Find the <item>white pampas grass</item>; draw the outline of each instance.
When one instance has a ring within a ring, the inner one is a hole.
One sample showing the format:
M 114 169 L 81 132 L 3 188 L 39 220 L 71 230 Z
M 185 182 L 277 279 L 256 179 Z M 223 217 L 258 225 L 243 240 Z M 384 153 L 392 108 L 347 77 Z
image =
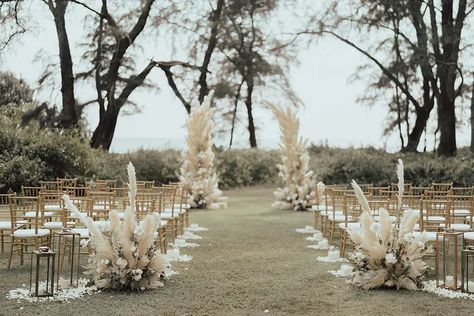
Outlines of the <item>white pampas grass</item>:
M 188 134 L 186 139 L 187 149 L 183 154 L 183 162 L 180 171 L 181 172 L 180 179 L 184 184 L 188 184 L 190 189 L 189 202 L 193 208 L 209 208 L 213 209 L 222 207 L 226 207 L 225 197 L 222 197 L 222 193 L 218 187 L 218 178 L 214 166 L 214 153 L 212 150 L 213 143 L 212 132 L 214 126 L 212 120 L 214 109 L 210 107 L 213 94 L 212 90 L 200 106 L 193 107 L 189 118 L 187 122 L 187 128 Z
M 271 104 L 267 104 L 279 122 L 281 134 L 280 150 L 282 157 L 282 163 L 277 165 L 279 171 L 279 175 L 284 184 L 284 188 L 279 188 L 273 193 L 277 200 L 272 207 L 283 209 L 303 210 L 309 208 L 313 205 L 316 198 L 316 186 L 313 179 L 313 172 L 308 168 L 309 156 L 306 150 L 306 145 L 307 141 L 302 138 L 298 138 L 299 125 L 299 121 L 294 112 L 289 107 L 285 110 Z
M 400 214 L 402 210 L 403 206 L 404 183 L 404 165 L 402 160 L 398 159 L 397 171 L 398 183 L 398 214 Z
M 162 280 L 165 276 L 165 272 L 169 270 L 169 263 L 165 255 L 160 254 L 158 230 L 160 223 L 160 216 L 148 214 L 141 223 L 137 223 L 135 208 L 135 202 L 137 190 L 135 170 L 131 162 L 127 168 L 129 177 L 129 197 L 131 204 L 125 211 L 125 216 L 122 224 L 116 211 L 110 211 L 110 232 L 102 232 L 94 221 L 80 213 L 67 196 L 63 196 L 67 209 L 79 218 L 86 226 L 90 235 L 89 245 L 92 251 L 90 255 L 86 274 L 91 275 L 96 286 L 101 289 L 126 290 L 130 289 L 139 291 L 158 287 L 163 285 Z
M 418 218 L 417 214 L 410 210 L 406 210 L 397 224 L 392 223 L 388 212 L 384 209 L 380 210 L 380 223 L 375 223 L 367 200 L 362 191 L 355 181 L 351 182 L 363 211 L 359 219 L 361 228 L 359 229 L 348 230 L 348 234 L 356 249 L 347 256 L 357 270 L 352 277 L 352 283 L 366 290 L 384 286 L 398 289 L 402 288 L 410 290 L 415 290 L 422 287 L 422 281 L 427 271 L 427 266 L 421 258 L 428 249 L 425 245 L 425 241 L 423 233 L 416 237 L 413 236 L 413 230 Z M 397 166 L 399 209 L 401 210 L 404 185 L 403 163 L 400 159 Z

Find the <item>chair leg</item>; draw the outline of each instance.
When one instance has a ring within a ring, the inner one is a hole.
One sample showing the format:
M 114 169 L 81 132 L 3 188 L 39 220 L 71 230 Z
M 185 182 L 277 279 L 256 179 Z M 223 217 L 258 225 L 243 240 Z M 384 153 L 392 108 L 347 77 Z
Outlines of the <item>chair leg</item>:
M 330 230 L 329 245 L 332 245 L 334 234 L 335 226 L 336 222 L 334 221 L 330 221 Z
M 0 239 L 1 247 L 1 253 L 4 253 L 4 232 L 2 231 L 0 231 L 0 237 L 1 241 Z
M 21 240 L 19 245 L 20 257 L 20 265 L 23 265 L 24 263 L 24 242 L 25 241 Z
M 7 269 L 10 270 L 11 266 L 12 258 L 13 255 L 15 242 L 14 241 L 14 237 L 11 237 L 11 243 L 10 252 L 7 265 Z
M 343 229 L 341 229 L 340 232 L 340 255 L 341 259 L 343 256 L 344 258 L 346 245 L 347 239 L 347 235 L 345 230 Z

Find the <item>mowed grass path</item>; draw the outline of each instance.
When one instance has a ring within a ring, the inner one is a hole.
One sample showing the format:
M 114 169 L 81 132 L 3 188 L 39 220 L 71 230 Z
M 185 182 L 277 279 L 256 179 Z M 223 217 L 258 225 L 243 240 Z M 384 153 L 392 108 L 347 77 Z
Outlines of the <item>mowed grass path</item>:
M 304 315 L 436 315 L 444 314 L 459 315 L 471 315 L 474 310 L 474 301 L 440 298 L 427 293 L 417 292 L 381 290 L 368 292 L 360 290 L 329 274 L 327 270 L 338 268 L 340 264 L 321 263 L 316 260 L 317 256 L 325 255 L 325 252 L 306 248 L 305 235 L 295 233 L 295 229 L 312 223 L 312 213 L 275 210 L 271 209 L 272 190 L 259 188 L 248 188 L 224 192 L 229 197 L 228 209 L 193 211 L 190 221 L 207 227 L 210 231 L 197 233 L 204 238 L 198 241 L 200 248 L 182 250 L 193 257 L 192 262 L 175 264 L 172 268 L 180 274 L 173 276 L 162 289 L 138 294 L 104 292 L 66 303 L 44 303 L 40 304 L 20 303 L 4 298 L 9 290 L 28 282 L 28 268 L 15 265 L 11 271 L 5 271 L 6 254 L 1 254 L 0 283 L 0 315 L 57 315 L 61 314 L 78 315 L 283 315 L 291 314 Z

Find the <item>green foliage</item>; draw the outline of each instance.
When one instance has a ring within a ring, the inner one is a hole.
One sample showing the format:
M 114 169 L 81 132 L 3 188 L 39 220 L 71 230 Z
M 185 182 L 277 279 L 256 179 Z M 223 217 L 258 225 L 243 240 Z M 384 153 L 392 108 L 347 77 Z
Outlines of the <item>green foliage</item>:
M 17 78 L 11 73 L 6 72 L 4 73 L 0 73 L 0 106 L 12 104 L 17 105 L 32 102 L 33 91 L 26 82 L 22 80 Z

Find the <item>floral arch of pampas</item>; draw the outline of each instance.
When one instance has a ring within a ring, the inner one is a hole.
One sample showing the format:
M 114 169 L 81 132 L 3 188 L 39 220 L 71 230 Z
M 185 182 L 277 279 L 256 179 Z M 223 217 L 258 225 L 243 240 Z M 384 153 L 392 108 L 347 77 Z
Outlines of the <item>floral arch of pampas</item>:
M 360 228 L 349 229 L 348 234 L 355 247 L 354 251 L 347 256 L 357 270 L 352 280 L 355 285 L 367 290 L 385 286 L 400 289 L 416 290 L 422 287 L 422 281 L 427 272 L 428 268 L 422 257 L 428 250 L 423 233 L 414 236 L 413 231 L 419 215 L 411 210 L 405 210 L 403 216 L 399 216 L 403 206 L 404 181 L 403 176 L 403 163 L 400 159 L 397 167 L 398 183 L 398 208 L 399 212 L 396 223 L 391 222 L 388 211 L 383 209 L 379 210 L 380 216 L 380 222 L 375 222 L 368 202 L 362 190 L 353 179 L 352 183 L 355 193 L 362 208 L 362 213 L 360 217 Z
M 272 207 L 283 209 L 304 210 L 311 206 L 316 196 L 315 188 L 315 183 L 313 179 L 313 172 L 308 168 L 309 158 L 306 148 L 307 141 L 298 137 L 299 127 L 299 121 L 294 112 L 289 107 L 285 110 L 271 104 L 267 104 L 279 122 L 281 134 L 280 148 L 282 160 L 281 164 L 277 164 L 280 178 L 283 180 L 284 188 L 279 188 L 273 193 L 277 200 Z
M 213 143 L 212 131 L 214 126 L 212 121 L 212 117 L 215 110 L 211 106 L 213 91 L 205 99 L 201 105 L 192 108 L 191 113 L 186 125 L 188 133 L 186 140 L 187 148 L 183 155 L 183 163 L 180 170 L 181 174 L 180 179 L 183 183 L 189 185 L 190 191 L 189 202 L 193 208 L 215 208 L 226 207 L 226 198 L 222 197 L 222 193 L 218 187 L 218 177 L 215 170 L 214 163 L 214 153 L 212 149 Z
M 73 204 L 67 195 L 63 196 L 67 209 L 85 224 L 89 232 L 89 245 L 92 251 L 89 258 L 85 273 L 91 276 L 96 286 L 100 289 L 123 290 L 135 290 L 139 291 L 156 288 L 162 286 L 166 271 L 170 268 L 167 257 L 160 253 L 158 231 L 161 219 L 159 213 L 146 215 L 141 223 L 136 220 L 135 200 L 137 189 L 134 165 L 128 163 L 129 191 L 130 206 L 125 210 L 124 219 L 120 220 L 118 212 L 113 209 L 110 213 L 110 227 L 101 230 L 92 219 L 83 215 Z

